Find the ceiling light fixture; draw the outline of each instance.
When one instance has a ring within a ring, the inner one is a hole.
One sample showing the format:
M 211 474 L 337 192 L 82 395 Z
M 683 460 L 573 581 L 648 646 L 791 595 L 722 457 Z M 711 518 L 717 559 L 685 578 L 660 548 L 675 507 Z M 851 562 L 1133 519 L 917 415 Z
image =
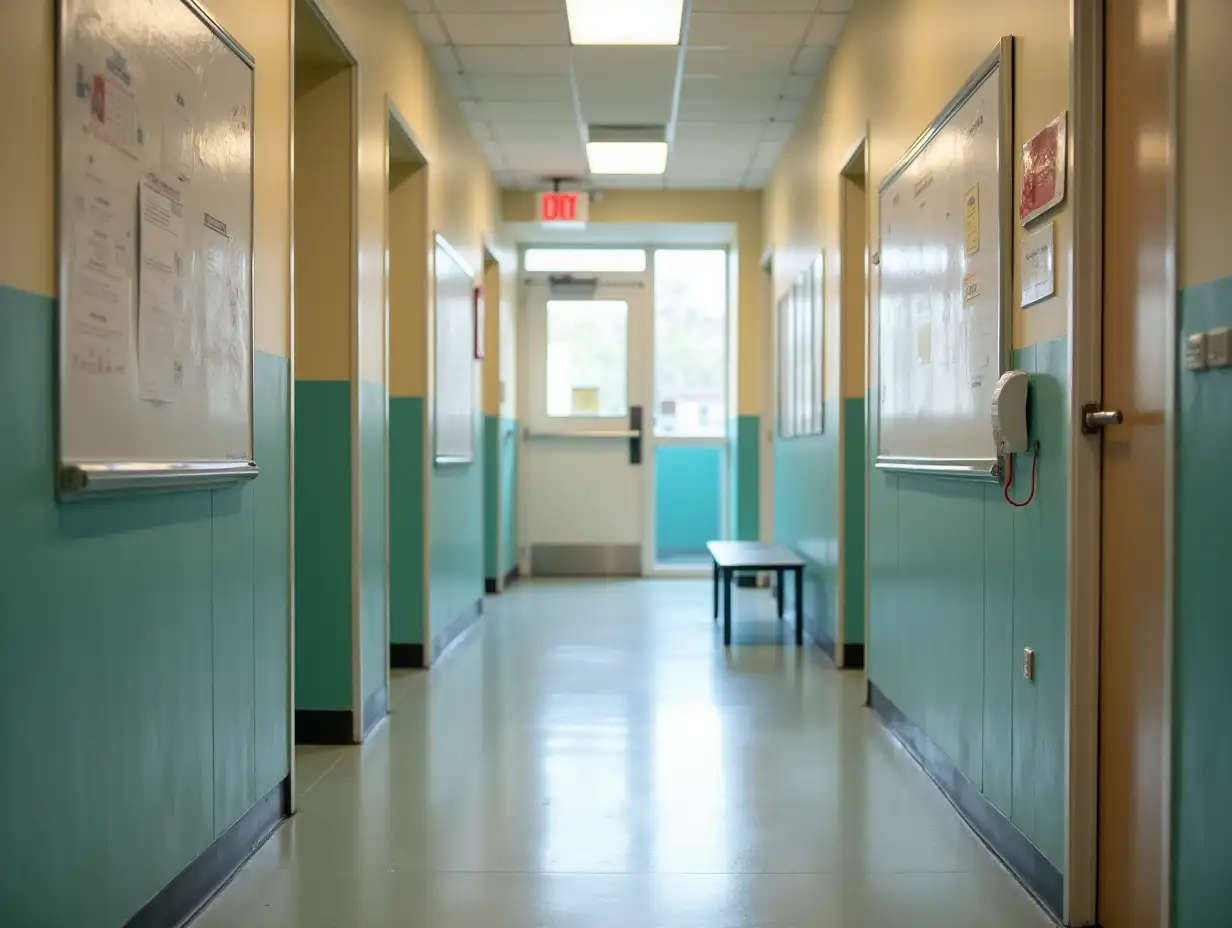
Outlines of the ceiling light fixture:
M 668 153 L 667 142 L 588 142 L 586 147 L 590 173 L 601 175 L 660 175 L 665 173 Z
M 683 14 L 683 0 L 565 0 L 571 40 L 574 45 L 635 45 L 668 46 L 680 44 Z

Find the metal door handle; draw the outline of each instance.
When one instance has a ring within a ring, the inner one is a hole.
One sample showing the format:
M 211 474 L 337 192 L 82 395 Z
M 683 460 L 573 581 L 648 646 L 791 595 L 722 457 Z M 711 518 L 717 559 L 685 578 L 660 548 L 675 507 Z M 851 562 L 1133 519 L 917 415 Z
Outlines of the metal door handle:
M 1102 410 L 1097 403 L 1087 403 L 1082 408 L 1082 432 L 1088 435 L 1097 434 L 1106 426 L 1122 424 L 1123 420 L 1123 413 L 1119 410 Z

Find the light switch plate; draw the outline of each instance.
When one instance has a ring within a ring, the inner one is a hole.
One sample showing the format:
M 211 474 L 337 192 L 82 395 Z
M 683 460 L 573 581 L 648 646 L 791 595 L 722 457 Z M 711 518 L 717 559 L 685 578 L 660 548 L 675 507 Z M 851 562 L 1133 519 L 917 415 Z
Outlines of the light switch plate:
M 1206 332 L 1207 352 L 1207 366 L 1211 368 L 1232 366 L 1232 327 L 1222 327 Z
M 1034 681 L 1035 673 L 1035 658 L 1033 649 L 1029 648 L 1024 648 L 1023 653 L 1023 674 L 1026 679 L 1030 681 Z
M 1185 366 L 1189 371 L 1202 371 L 1207 369 L 1207 334 L 1203 332 L 1188 336 L 1186 343 Z

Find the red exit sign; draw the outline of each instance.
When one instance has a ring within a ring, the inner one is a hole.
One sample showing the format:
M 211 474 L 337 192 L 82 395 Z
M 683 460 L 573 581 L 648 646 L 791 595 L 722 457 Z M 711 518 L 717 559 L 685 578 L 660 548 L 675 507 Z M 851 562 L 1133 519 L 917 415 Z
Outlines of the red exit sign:
M 568 192 L 540 192 L 538 216 L 540 224 L 555 226 L 584 226 L 588 219 L 589 195 L 585 192 L 574 191 Z

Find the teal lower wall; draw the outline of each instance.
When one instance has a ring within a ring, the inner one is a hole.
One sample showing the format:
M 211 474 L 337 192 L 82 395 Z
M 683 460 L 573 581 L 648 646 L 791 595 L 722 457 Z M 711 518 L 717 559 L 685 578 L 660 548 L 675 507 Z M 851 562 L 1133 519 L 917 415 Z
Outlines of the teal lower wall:
M 1228 526 L 1232 516 L 1232 487 L 1227 474 L 1232 454 L 1232 370 L 1224 368 L 1197 374 L 1182 369 L 1178 376 L 1178 432 L 1176 469 L 1176 604 L 1174 630 L 1173 908 L 1175 928 L 1213 928 L 1227 924 L 1232 910 L 1232 882 L 1228 878 L 1228 862 L 1232 857 L 1232 744 L 1226 734 L 1232 703 L 1232 678 L 1227 669 L 1227 657 L 1232 651 L 1232 626 L 1227 605 Z M 1232 324 L 1232 277 L 1187 289 L 1180 294 L 1181 342 L 1190 334 Z
M 506 575 L 518 565 L 517 538 L 517 443 L 515 439 L 517 432 L 517 419 L 503 417 L 500 421 L 501 450 L 499 478 L 500 482 L 500 501 L 499 528 L 501 535 L 501 571 Z
M 866 403 L 863 397 L 845 397 L 843 401 L 843 460 L 842 485 L 843 515 L 841 528 L 843 543 L 842 569 L 844 596 L 843 615 L 845 644 L 863 643 L 865 619 L 865 493 L 867 482 L 866 464 L 867 456 L 865 418 Z
M 836 401 L 828 401 L 824 411 L 825 431 L 819 434 L 783 439 L 776 436 L 774 452 L 774 516 L 775 540 L 792 548 L 807 561 L 804 583 L 805 607 L 810 633 L 834 640 L 836 635 L 838 582 L 838 508 L 839 476 L 838 407 Z M 788 590 L 788 599 L 794 598 L 794 590 Z
M 296 709 L 350 710 L 352 706 L 352 469 L 351 386 L 349 381 L 296 380 L 295 385 L 296 426 L 295 431 L 295 529 L 296 575 L 295 641 Z
M 472 463 L 459 465 L 431 466 L 429 477 L 429 586 L 430 634 L 434 637 L 441 634 L 485 595 L 484 485 L 484 416 L 477 412 L 473 422 L 475 457 Z
M 659 560 L 683 557 L 706 558 L 706 542 L 722 539 L 723 471 L 726 456 L 724 447 L 665 445 L 655 448 L 655 549 Z
M 867 657 L 870 679 L 949 756 L 966 777 L 1059 868 L 1064 866 L 1065 779 L 1067 343 L 1064 337 L 1014 352 L 1014 366 L 1032 373 L 1029 406 L 1030 431 L 1041 443 L 1037 497 L 1029 508 L 1015 510 L 1004 501 L 1000 485 L 869 470 L 869 639 Z M 1014 494 L 1025 499 L 1030 479 L 1030 455 L 1017 456 Z M 1036 681 L 1027 681 L 1021 674 L 1022 648 L 1036 651 Z M 874 429 L 878 406 L 871 394 Z
M 729 500 L 729 535 L 734 540 L 756 541 L 760 537 L 760 417 L 756 415 L 739 415 L 729 421 L 729 480 L 728 484 Z
M 500 572 L 500 510 L 501 458 L 500 451 L 501 421 L 498 416 L 484 415 L 483 459 L 484 463 L 484 567 L 485 577 L 495 580 Z
M 390 398 L 390 634 L 392 643 L 424 644 L 424 409 L 422 397 L 395 397 Z
M 385 687 L 388 650 L 386 642 L 387 574 L 386 424 L 388 398 L 384 384 L 360 381 L 359 386 L 360 561 L 361 667 L 364 699 Z
M 255 453 L 262 475 L 245 488 L 125 497 L 59 506 L 54 499 L 56 307 L 53 299 L 0 287 L 0 609 L 0 702 L 0 760 L 4 781 L 0 803 L 0 924 L 46 928 L 110 928 L 122 924 L 287 773 L 287 625 L 289 581 L 288 361 L 257 352 L 254 373 Z

